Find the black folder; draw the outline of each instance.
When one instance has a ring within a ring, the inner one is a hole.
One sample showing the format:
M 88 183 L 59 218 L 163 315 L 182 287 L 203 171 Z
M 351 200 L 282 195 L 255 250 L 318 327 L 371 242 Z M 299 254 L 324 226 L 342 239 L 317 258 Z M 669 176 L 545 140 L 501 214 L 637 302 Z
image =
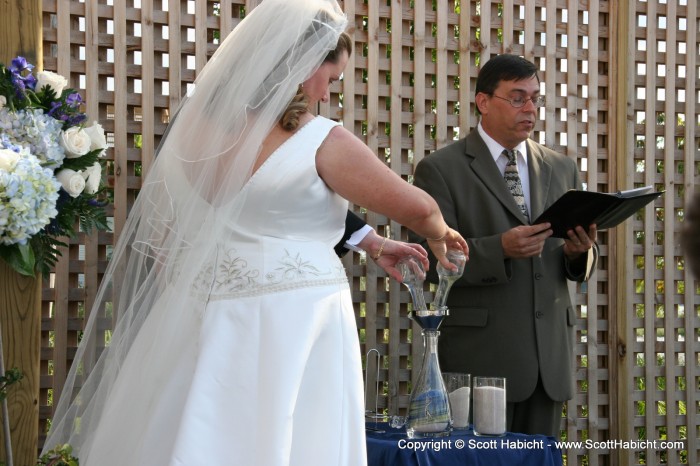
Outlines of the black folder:
M 579 225 L 587 229 L 589 225 L 596 224 L 599 231 L 614 227 L 621 223 L 647 204 L 658 198 L 665 191 L 655 192 L 651 186 L 644 187 L 616 193 L 604 193 L 576 190 L 568 191 L 538 217 L 532 224 L 549 222 L 554 232 L 553 237 L 568 238 L 567 231 Z

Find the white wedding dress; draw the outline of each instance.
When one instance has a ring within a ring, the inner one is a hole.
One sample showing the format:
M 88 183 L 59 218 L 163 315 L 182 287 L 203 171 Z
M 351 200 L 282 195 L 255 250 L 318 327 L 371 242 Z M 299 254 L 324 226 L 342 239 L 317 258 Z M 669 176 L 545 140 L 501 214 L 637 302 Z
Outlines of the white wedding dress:
M 212 259 L 196 273 L 197 278 L 189 289 L 168 289 L 151 311 L 125 359 L 93 435 L 80 452 L 80 466 L 134 465 L 223 466 L 360 466 L 366 464 L 362 378 L 359 344 L 350 292 L 343 266 L 332 249 L 343 233 L 347 202 L 328 188 L 315 170 L 316 150 L 336 123 L 316 116 L 275 151 L 247 183 L 234 202 L 244 199 L 238 219 L 226 225 L 226 234 L 197 246 Z M 168 315 L 173 305 L 194 309 L 175 322 Z M 209 222 L 227 222 L 216 216 L 203 222 L 201 231 L 207 231 Z M 194 311 L 203 298 L 207 303 L 203 313 Z

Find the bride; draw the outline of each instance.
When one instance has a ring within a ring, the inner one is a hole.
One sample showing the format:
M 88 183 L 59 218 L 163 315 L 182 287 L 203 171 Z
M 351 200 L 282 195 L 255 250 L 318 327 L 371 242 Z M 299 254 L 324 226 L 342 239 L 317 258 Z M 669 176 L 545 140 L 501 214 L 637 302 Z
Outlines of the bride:
M 172 121 L 117 244 L 56 411 L 45 449 L 70 442 L 82 466 L 137 465 L 355 466 L 366 464 L 362 378 L 359 345 L 350 291 L 344 269 L 332 248 L 342 236 L 348 200 L 387 216 L 422 235 L 441 263 L 452 268 L 445 256 L 448 247 L 467 251 L 466 241 L 445 223 L 434 200 L 393 173 L 354 135 L 335 122 L 308 112 L 317 102 L 329 99 L 329 85 L 340 78 L 352 51 L 352 41 L 345 31 L 347 20 L 334 0 L 265 0 L 236 27 L 211 58 Z M 111 318 L 116 324 L 112 335 L 104 333 Z

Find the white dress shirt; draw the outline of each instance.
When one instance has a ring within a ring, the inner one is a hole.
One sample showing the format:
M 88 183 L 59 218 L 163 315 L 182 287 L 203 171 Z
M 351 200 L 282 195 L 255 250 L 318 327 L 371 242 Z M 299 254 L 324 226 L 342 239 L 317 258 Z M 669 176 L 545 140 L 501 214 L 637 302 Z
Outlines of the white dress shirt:
M 479 123 L 477 129 L 480 135 L 487 146 L 502 176 L 504 175 L 508 159 L 502 152 L 505 150 L 517 149 L 517 166 L 519 175 L 528 212 L 532 215 L 530 204 L 530 191 L 529 176 L 526 153 L 527 153 L 527 145 L 525 140 L 513 148 L 506 148 L 502 146 L 486 133 L 482 127 L 481 123 Z

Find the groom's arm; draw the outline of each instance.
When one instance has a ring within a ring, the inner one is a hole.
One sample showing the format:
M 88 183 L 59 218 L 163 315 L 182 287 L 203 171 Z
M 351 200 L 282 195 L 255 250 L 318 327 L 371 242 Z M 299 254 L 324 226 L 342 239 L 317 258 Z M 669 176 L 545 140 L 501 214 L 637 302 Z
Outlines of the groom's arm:
M 373 229 L 358 216 L 348 209 L 345 224 L 345 231 L 341 239 L 334 248 L 335 252 L 339 257 L 343 257 L 350 249 L 359 250 L 354 247 Z
M 364 251 L 368 259 L 373 261 L 391 277 L 398 281 L 402 280 L 401 272 L 397 267 L 401 260 L 410 256 L 415 258 L 421 262 L 426 270 L 429 268 L 428 255 L 424 248 L 418 244 L 399 241 L 382 236 L 351 211 L 346 214 L 345 232 L 342 239 L 334 248 L 337 254 L 341 257 L 349 250 Z

